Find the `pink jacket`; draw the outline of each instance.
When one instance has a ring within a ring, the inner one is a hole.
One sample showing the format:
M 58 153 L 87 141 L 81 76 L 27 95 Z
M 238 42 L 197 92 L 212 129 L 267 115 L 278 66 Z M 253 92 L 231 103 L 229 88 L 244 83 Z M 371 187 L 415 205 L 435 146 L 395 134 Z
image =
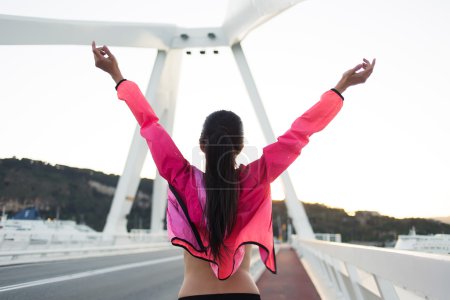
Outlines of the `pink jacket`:
M 337 115 L 343 104 L 343 98 L 333 90 L 325 92 L 319 101 L 301 116 L 295 120 L 290 129 L 278 138 L 277 141 L 263 148 L 263 153 L 260 158 L 247 165 L 240 165 L 240 191 L 237 220 L 232 231 L 225 239 L 220 261 L 214 261 L 208 249 L 208 236 L 203 213 L 206 200 L 202 172 L 186 160 L 164 128 L 158 122 L 158 118 L 136 84 L 130 81 L 123 81 L 117 88 L 118 98 L 126 102 L 141 127 L 141 134 L 146 140 L 160 175 L 168 181 L 170 187 L 167 214 L 168 235 L 173 245 L 182 247 L 195 257 L 208 261 L 217 277 L 222 280 L 229 278 L 239 267 L 245 254 L 244 245 L 249 243 L 258 245 L 261 258 L 265 265 L 271 272 L 276 273 L 276 264 L 272 226 L 272 207 L 270 185 L 299 155 L 302 149 L 308 142 L 311 135 L 322 130 Z

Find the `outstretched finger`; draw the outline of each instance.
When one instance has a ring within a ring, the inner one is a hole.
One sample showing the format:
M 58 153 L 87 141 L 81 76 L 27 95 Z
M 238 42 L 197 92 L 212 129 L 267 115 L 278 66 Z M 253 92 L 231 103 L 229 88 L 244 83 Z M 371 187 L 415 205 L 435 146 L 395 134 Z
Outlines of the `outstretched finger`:
M 365 71 L 369 76 L 373 71 L 373 70 L 376 60 L 374 59 L 371 64 L 369 61 L 367 64 L 367 68 L 366 66 Z
M 103 57 L 99 50 L 99 49 L 96 48 L 95 41 L 93 41 L 92 44 L 92 50 L 94 54 L 95 59 L 97 60 L 102 58 Z
M 354 73 L 357 72 L 359 70 L 363 67 L 363 64 L 359 64 L 357 65 L 352 69 L 350 70 Z
M 103 46 L 102 50 L 110 57 L 114 57 L 113 54 L 112 54 L 107 46 Z
M 362 73 L 361 71 L 362 75 L 363 76 L 367 79 L 368 78 L 369 78 L 373 71 L 374 64 L 369 64 L 369 65 Z

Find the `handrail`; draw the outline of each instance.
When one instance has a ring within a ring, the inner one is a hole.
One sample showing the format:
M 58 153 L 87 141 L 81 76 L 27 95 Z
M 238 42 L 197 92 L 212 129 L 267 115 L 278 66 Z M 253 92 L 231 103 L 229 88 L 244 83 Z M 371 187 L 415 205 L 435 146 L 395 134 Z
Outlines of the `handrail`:
M 450 293 L 450 286 L 448 282 L 450 275 L 450 256 L 444 255 L 398 250 L 341 243 L 328 242 L 295 238 L 293 244 L 304 259 L 309 260 L 318 272 L 329 278 L 344 299 L 364 299 L 361 291 L 362 283 L 358 276 L 357 268 L 373 276 L 380 299 L 399 299 L 396 289 L 397 287 L 413 293 L 418 296 L 428 299 L 446 299 Z
M 155 249 L 159 247 L 167 247 L 171 244 L 167 241 L 167 235 L 161 234 L 151 234 L 142 232 L 116 235 L 105 235 L 96 232 L 92 233 L 77 233 L 51 232 L 53 233 L 35 231 L 31 232 L 24 232 L 4 231 L 0 233 L 0 265 L 28 262 L 36 262 L 44 260 L 50 260 L 71 258 L 81 255 L 79 254 L 92 256 L 105 255 L 120 252 L 127 252 L 144 251 L 151 248 Z
M 70 248 L 43 249 L 35 250 L 7 251 L 0 251 L 0 266 L 22 263 L 33 263 L 38 262 L 71 259 L 81 257 L 89 257 L 110 255 L 119 254 L 126 254 L 147 251 L 155 251 L 168 248 L 172 245 L 168 242 L 163 243 L 139 243 L 123 245 L 105 246 L 84 247 Z
M 34 231 L 30 232 L 0 231 L 0 251 L 7 250 L 24 250 L 36 246 L 40 247 L 54 245 L 76 244 L 79 245 L 114 245 L 121 242 L 129 243 L 130 242 L 157 242 L 167 240 L 167 235 L 163 232 L 159 234 L 143 233 L 140 232 L 123 234 L 107 235 L 97 232 L 92 233 L 52 232 L 44 232 Z
M 158 242 L 136 243 L 117 245 L 90 245 L 87 247 L 81 243 L 75 247 L 66 247 L 58 248 L 53 245 L 50 247 L 31 250 L 15 250 L 5 251 L 0 249 L 0 266 L 21 263 L 31 263 L 44 261 L 77 258 L 81 255 L 86 258 L 86 255 L 95 256 L 110 254 L 114 254 L 118 252 L 123 252 L 130 253 L 130 251 L 147 251 L 163 249 L 171 247 L 171 243 L 167 241 L 165 242 Z M 266 268 L 261 259 L 258 247 L 253 247 L 251 256 L 250 271 L 251 275 L 256 282 Z M 110 242 L 116 241 L 118 237 L 133 238 L 139 241 L 141 237 L 144 240 L 154 239 L 163 236 L 167 239 L 166 234 L 153 235 L 148 233 L 141 232 L 122 235 L 108 236 L 94 235 L 97 237 Z M 29 239 L 32 234 L 28 233 L 20 233 L 18 234 Z M 279 245 L 275 245 L 276 254 L 279 249 Z M 50 242 L 54 234 L 50 234 Z M 0 239 L 0 244 L 2 243 L 2 239 Z
M 0 257 L 13 257 L 12 260 L 20 256 L 45 255 L 63 253 L 77 253 L 100 252 L 118 251 L 125 250 L 131 250 L 152 248 L 165 247 L 171 246 L 169 242 L 164 243 L 139 244 L 125 245 L 105 246 L 93 247 L 71 248 L 48 249 L 36 250 L 8 251 L 0 251 Z

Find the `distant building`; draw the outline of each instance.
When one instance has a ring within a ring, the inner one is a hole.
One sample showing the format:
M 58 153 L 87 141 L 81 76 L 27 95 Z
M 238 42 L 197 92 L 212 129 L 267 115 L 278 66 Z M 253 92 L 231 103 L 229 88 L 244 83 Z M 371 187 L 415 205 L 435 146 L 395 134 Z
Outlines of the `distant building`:
M 360 218 L 368 217 L 381 216 L 381 214 L 379 212 L 375 211 L 356 211 L 355 213 L 355 217 L 362 217 Z
M 375 211 L 356 211 L 355 213 L 355 217 L 359 222 L 361 224 L 365 225 L 369 219 L 372 219 L 370 218 L 381 216 L 381 215 L 379 212 Z
M 342 234 L 336 233 L 315 233 L 315 235 L 316 239 L 331 242 L 336 242 L 341 243 L 342 240 L 341 235 Z

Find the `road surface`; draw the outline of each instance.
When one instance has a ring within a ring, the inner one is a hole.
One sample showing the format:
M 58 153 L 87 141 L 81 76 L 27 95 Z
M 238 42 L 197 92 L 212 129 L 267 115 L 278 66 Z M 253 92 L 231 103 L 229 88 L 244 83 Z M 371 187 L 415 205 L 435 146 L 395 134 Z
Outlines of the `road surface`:
M 43 299 L 48 300 L 96 299 L 159 300 L 172 300 L 177 299 L 177 295 L 183 279 L 183 269 L 182 250 L 177 248 L 170 248 L 162 250 L 144 253 L 87 258 L 7 266 L 0 267 L 0 299 L 5 300 Z

